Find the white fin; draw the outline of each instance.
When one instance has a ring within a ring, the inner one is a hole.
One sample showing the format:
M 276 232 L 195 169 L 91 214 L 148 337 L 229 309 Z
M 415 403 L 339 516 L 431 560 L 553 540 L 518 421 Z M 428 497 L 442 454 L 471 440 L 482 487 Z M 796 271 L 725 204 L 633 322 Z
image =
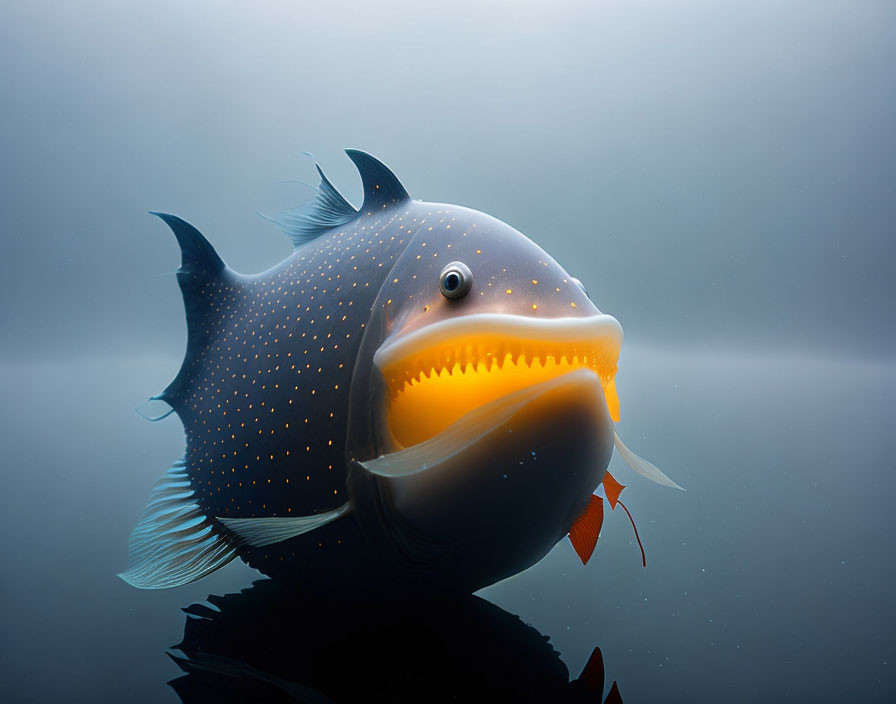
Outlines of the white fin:
M 230 518 L 218 517 L 217 520 L 229 530 L 241 538 L 244 543 L 252 547 L 261 547 L 283 541 L 311 531 L 334 521 L 348 514 L 353 509 L 349 501 L 336 509 L 324 513 L 307 516 L 284 517 L 240 518 Z
M 118 577 L 133 586 L 143 589 L 159 589 L 180 586 L 197 580 L 218 569 L 236 556 L 236 541 L 215 525 L 213 520 L 205 515 L 196 502 L 184 460 L 178 460 L 154 487 L 151 497 L 138 524 L 134 529 L 129 539 L 129 568 Z
M 638 456 L 623 444 L 619 436 L 614 429 L 614 443 L 617 450 L 624 461 L 634 472 L 656 483 L 661 485 L 678 489 L 683 491 L 686 490 L 672 480 L 654 465 L 648 461 Z
M 366 470 L 381 477 L 392 478 L 408 476 L 431 468 L 449 459 L 475 443 L 511 418 L 522 408 L 534 399 L 560 385 L 571 383 L 577 379 L 597 378 L 591 370 L 580 369 L 511 393 L 470 411 L 435 436 L 416 445 L 360 463 Z

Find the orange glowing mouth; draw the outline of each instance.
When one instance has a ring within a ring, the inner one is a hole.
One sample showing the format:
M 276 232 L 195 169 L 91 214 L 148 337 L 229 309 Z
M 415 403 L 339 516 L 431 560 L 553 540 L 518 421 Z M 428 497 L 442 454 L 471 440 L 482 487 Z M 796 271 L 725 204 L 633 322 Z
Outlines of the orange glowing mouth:
M 435 436 L 470 411 L 523 388 L 584 368 L 592 370 L 600 380 L 612 420 L 619 421 L 620 409 L 614 380 L 622 337 L 621 325 L 611 316 L 601 314 L 587 318 L 540 319 L 500 314 L 478 314 L 444 321 L 388 341 L 375 353 L 374 362 L 381 371 L 389 390 L 388 421 L 395 440 L 404 447 L 416 445 Z

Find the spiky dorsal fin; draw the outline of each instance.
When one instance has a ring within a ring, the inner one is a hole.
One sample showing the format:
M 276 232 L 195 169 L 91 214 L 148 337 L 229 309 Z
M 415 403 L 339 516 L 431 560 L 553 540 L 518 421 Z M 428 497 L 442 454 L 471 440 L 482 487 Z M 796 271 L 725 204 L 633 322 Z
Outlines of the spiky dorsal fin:
M 317 193 L 311 201 L 268 218 L 290 237 L 296 248 L 314 239 L 328 231 L 348 223 L 358 217 L 359 213 L 331 183 L 317 163 L 314 164 L 321 178 Z M 356 166 L 361 177 L 364 198 L 361 212 L 370 212 L 407 199 L 409 195 L 393 172 L 376 158 L 365 152 L 347 148 L 346 153 Z
M 315 198 L 309 202 L 282 212 L 270 219 L 284 232 L 289 236 L 297 248 L 328 230 L 343 225 L 357 217 L 358 213 L 331 183 L 317 163 L 314 163 L 321 179 Z
M 181 275 L 185 275 L 187 280 L 212 277 L 224 270 L 225 264 L 209 242 L 196 228 L 179 217 L 165 213 L 150 211 L 150 213 L 162 219 L 172 230 L 181 248 L 182 258 L 182 263 L 178 273 L 179 280 L 183 280 Z
M 165 213 L 151 212 L 165 222 L 173 231 L 181 249 L 182 263 L 176 274 L 183 296 L 187 326 L 187 348 L 183 364 L 177 376 L 162 393 L 151 398 L 164 400 L 176 409 L 191 363 L 196 360 L 209 334 L 209 324 L 211 288 L 229 271 L 223 261 L 205 237 L 194 227 L 179 217 Z
M 390 204 L 407 200 L 409 195 L 399 180 L 390 169 L 372 155 L 357 149 L 346 149 L 346 153 L 356 166 L 361 176 L 364 198 L 361 212 L 370 212 L 376 209 L 380 209 Z

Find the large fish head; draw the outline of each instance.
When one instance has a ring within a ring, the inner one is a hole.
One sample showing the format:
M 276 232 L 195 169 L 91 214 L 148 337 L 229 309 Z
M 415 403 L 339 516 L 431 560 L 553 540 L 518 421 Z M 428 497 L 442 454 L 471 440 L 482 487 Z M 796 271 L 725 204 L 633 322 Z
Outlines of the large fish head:
M 623 330 L 615 318 L 600 312 L 579 283 L 536 244 L 510 226 L 480 212 L 454 206 L 416 202 L 399 223 L 411 241 L 393 267 L 374 304 L 356 364 L 350 403 L 349 454 L 354 463 L 353 489 L 360 516 L 375 494 L 378 509 L 366 514 L 392 523 L 390 530 L 408 559 L 466 581 L 463 586 L 476 588 L 513 574 L 537 562 L 567 533 L 603 477 L 613 449 L 613 423 L 619 412 L 614 379 Z

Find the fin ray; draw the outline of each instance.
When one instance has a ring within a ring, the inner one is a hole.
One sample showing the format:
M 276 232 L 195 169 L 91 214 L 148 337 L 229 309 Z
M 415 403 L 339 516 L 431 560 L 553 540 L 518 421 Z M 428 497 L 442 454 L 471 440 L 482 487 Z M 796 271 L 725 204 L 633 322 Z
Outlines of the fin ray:
M 280 213 L 269 219 L 290 238 L 296 248 L 329 230 L 350 222 L 358 216 L 358 212 L 353 207 L 331 183 L 319 165 L 314 163 L 321 179 L 314 199 L 308 202 Z
M 603 507 L 603 500 L 600 496 L 590 495 L 589 503 L 584 512 L 578 517 L 569 530 L 569 538 L 575 550 L 583 564 L 587 564 L 595 549 L 602 525 L 604 512 Z
M 226 564 L 236 556 L 236 540 L 216 526 L 211 518 L 205 515 L 196 502 L 193 491 L 171 491 L 172 486 L 178 486 L 189 481 L 184 460 L 178 460 L 156 484 L 142 517 L 132 532 L 129 542 L 129 568 L 118 576 L 133 586 L 144 589 L 159 589 L 179 586 L 195 581 Z

